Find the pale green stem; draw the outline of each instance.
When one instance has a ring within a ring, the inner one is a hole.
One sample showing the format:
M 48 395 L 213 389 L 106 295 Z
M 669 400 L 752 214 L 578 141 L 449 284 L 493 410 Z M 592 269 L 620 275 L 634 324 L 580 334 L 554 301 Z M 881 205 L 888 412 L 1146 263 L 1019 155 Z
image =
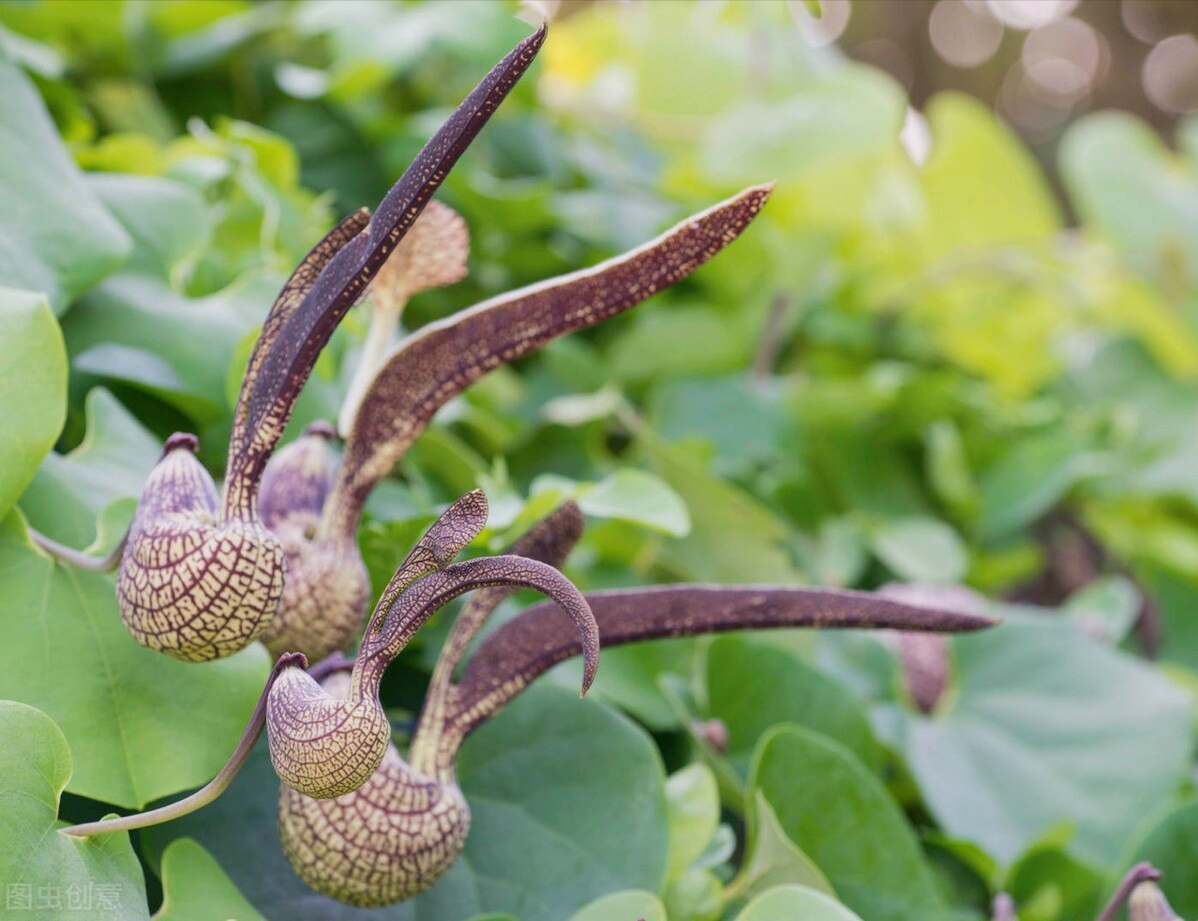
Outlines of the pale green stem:
M 226 790 L 247 759 L 265 723 L 266 699 L 275 681 L 285 668 L 293 666 L 306 667 L 306 658 L 300 653 L 286 653 L 281 656 L 270 674 L 247 727 L 234 751 L 222 769 L 208 784 L 182 800 L 146 812 L 65 827 L 59 831 L 71 837 L 86 838 L 95 835 L 141 828 L 159 824 L 187 815 L 214 801 Z
M 114 548 L 105 556 L 97 557 L 59 543 L 29 526 L 26 530 L 34 544 L 52 557 L 81 569 L 104 573 L 113 571 L 118 566 L 128 540 L 128 529 Z
M 394 301 L 390 297 L 373 299 L 370 320 L 361 355 L 338 417 L 338 433 L 344 438 L 348 436 L 359 406 L 375 377 L 393 343 L 401 314 L 406 302 L 406 297 Z

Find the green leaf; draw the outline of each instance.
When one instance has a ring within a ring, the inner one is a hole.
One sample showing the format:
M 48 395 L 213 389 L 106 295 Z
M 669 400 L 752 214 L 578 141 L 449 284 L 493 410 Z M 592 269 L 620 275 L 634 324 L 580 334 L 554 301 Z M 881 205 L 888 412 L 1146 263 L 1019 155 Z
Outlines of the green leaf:
M 1010 870 L 1005 887 L 1018 906 L 1020 918 L 1035 921 L 1040 918 L 1062 921 L 1092 921 L 1113 886 L 1108 887 L 1102 873 L 1070 856 L 1060 846 L 1045 843 L 1032 847 Z
M 982 533 L 987 539 L 1000 539 L 1030 523 L 1046 512 L 1073 488 L 1086 471 L 1085 445 L 1061 426 L 1050 431 L 1017 440 L 990 466 L 981 475 L 979 485 L 981 502 L 980 525 Z
M 783 724 L 762 736 L 750 773 L 749 789 L 760 792 L 775 810 L 784 833 L 815 862 L 848 907 L 873 921 L 945 918 L 945 910 L 916 839 L 899 808 L 876 777 L 842 744 L 804 728 Z
M 626 888 L 658 892 L 664 881 L 667 845 L 664 775 L 656 748 L 644 731 L 612 710 L 591 700 L 579 701 L 576 692 L 543 683 L 532 687 L 465 742 L 458 773 L 473 815 L 463 856 L 431 890 L 408 902 L 373 911 L 378 919 L 467 918 L 480 913 L 508 913 L 525 921 L 560 921 L 597 897 Z M 168 841 L 181 836 L 194 837 L 214 856 L 238 888 L 261 911 L 272 917 L 293 916 L 309 921 L 353 921 L 362 911 L 314 894 L 295 876 L 280 849 L 277 831 L 277 782 L 264 745 L 260 745 L 226 794 L 209 807 L 171 823 L 142 833 L 151 853 L 160 853 Z
M 645 525 L 673 537 L 684 537 L 689 533 L 691 525 L 685 504 L 675 491 L 660 478 L 647 472 L 630 468 L 622 468 L 582 493 L 578 499 L 580 507 L 585 513 L 600 517 L 622 519 Z
M 964 579 L 968 566 L 968 551 L 958 533 L 949 525 L 937 519 L 922 517 L 878 521 L 868 531 L 872 549 L 879 559 L 900 579 L 913 582 L 937 584 L 957 584 Z
M 852 65 L 838 68 L 785 100 L 771 101 L 744 99 L 710 122 L 702 140 L 702 165 L 706 175 L 721 183 L 759 181 L 764 176 L 779 179 L 784 188 L 786 180 L 811 180 L 824 171 L 891 147 L 901 126 L 904 101 L 898 85 L 876 69 Z
M 672 880 L 697 861 L 704 853 L 719 824 L 720 804 L 716 780 L 710 769 L 701 763 L 693 763 L 670 775 L 666 782 L 668 844 L 667 880 Z
M 161 866 L 164 897 L 162 907 L 154 916 L 155 921 L 212 921 L 217 918 L 232 921 L 266 921 L 237 890 L 211 855 L 194 840 L 183 838 L 171 842 L 162 855 Z
M 977 843 L 1002 862 L 1014 860 L 1048 828 L 1065 820 L 1075 827 L 1069 853 L 1108 868 L 1143 815 L 1167 799 L 1187 772 L 1194 736 L 1192 706 L 1187 694 L 1147 665 L 1090 639 L 1066 621 L 1002 612 L 1007 620 L 996 628 L 953 641 L 954 688 L 946 711 L 932 718 L 909 713 L 900 744 L 927 805 L 947 834 Z
M 52 453 L 46 456 L 32 482 L 21 498 L 20 507 L 32 525 L 52 538 L 70 546 L 86 547 L 96 535 L 96 517 L 120 500 L 136 500 L 151 470 L 161 454 L 161 444 L 110 392 L 102 388 L 93 388 L 85 399 L 86 432 L 82 442 L 66 455 Z M 125 508 L 124 525 L 130 522 L 133 508 Z
M 845 906 L 826 894 L 804 886 L 788 885 L 776 887 L 762 894 L 749 903 L 736 917 L 736 921 L 861 921 L 860 917 Z
M 1102 112 L 1086 116 L 1074 123 L 1062 138 L 1059 149 L 1060 172 L 1073 204 L 1088 226 L 1094 229 L 1121 248 L 1138 268 L 1167 276 L 1180 269 L 1192 279 L 1198 267 L 1198 179 L 1193 166 L 1173 157 L 1153 128 L 1134 116 L 1117 112 Z
M 702 672 L 706 690 L 706 707 L 702 718 L 719 718 L 728 728 L 727 760 L 743 781 L 750 774 L 750 763 L 760 740 L 775 723 L 794 723 L 836 739 L 865 764 L 874 765 L 879 759 L 868 719 L 858 702 L 839 684 L 804 662 L 798 655 L 763 637 L 733 635 L 715 637 L 708 646 Z
M 1032 154 L 990 109 L 972 97 L 959 93 L 939 93 L 930 100 L 925 111 L 933 138 L 932 152 L 919 172 L 927 206 L 927 221 L 920 239 L 925 258 L 931 260 L 957 249 L 1049 241 L 1061 228 L 1061 220 L 1049 188 Z
M 54 563 L 31 545 L 19 514 L 10 514 L 0 528 L 0 583 L 7 587 L 0 601 L 0 626 L 6 641 L 0 645 L 0 697 L 19 700 L 42 709 L 60 724 L 78 764 L 67 788 L 70 792 L 129 808 L 139 808 L 151 800 L 206 783 L 225 761 L 243 730 L 269 669 L 268 656 L 260 644 L 224 660 L 199 665 L 178 661 L 139 646 L 124 628 L 116 606 L 114 579 Z
M 1198 863 L 1198 800 L 1191 798 L 1149 823 L 1149 827 L 1131 844 L 1115 866 L 1115 871 L 1107 881 L 1107 890 L 1114 886 L 1120 874 L 1140 860 L 1147 860 L 1163 872 L 1163 878 L 1160 883 L 1175 912 L 1184 918 L 1198 917 L 1198 875 L 1194 872 Z
M 639 918 L 643 921 L 667 921 L 667 917 L 665 907 L 657 896 L 650 892 L 631 890 L 615 893 L 599 898 L 571 916 L 570 921 L 632 921 Z
M 5 190 L 5 204 L 0 215 L 0 275 L 5 284 L 45 292 L 55 314 L 61 315 L 80 294 L 120 265 L 132 249 L 129 237 L 88 187 L 68 153 L 35 88 L 21 70 L 6 57 L 0 56 L 0 184 Z
M 775 886 L 795 884 L 802 885 L 834 897 L 835 893 L 828 879 L 816 864 L 788 838 L 773 809 L 760 790 L 755 790 L 748 825 L 749 829 L 745 858 L 739 874 L 728 886 L 729 898 L 751 898 Z
M 1140 613 L 1143 599 L 1134 582 L 1123 575 L 1101 576 L 1070 595 L 1062 606 L 1062 611 L 1091 636 L 1113 645 L 1121 644 L 1134 626 Z
M 66 824 L 57 821 L 59 798 L 72 772 L 72 757 L 65 736 L 48 716 L 31 706 L 0 699 L 0 736 L 6 741 L 0 754 L 0 812 L 4 817 L 4 837 L 0 847 L 0 879 L 5 883 L 6 917 L 57 918 L 75 916 L 116 921 L 120 919 L 148 919 L 142 871 L 125 832 L 82 840 L 65 836 L 53 830 Z
M 59 435 L 65 418 L 67 379 L 66 354 L 61 332 L 45 298 L 39 294 L 0 287 L 0 458 L 0 517 L 5 516 L 32 479 L 40 463 Z
M 771 511 L 747 493 L 713 476 L 683 450 L 667 444 L 645 427 L 638 432 L 638 446 L 646 453 L 653 468 L 680 496 L 690 514 L 692 529 L 686 538 L 665 542 L 661 549 L 662 563 L 681 578 L 707 582 L 745 583 L 755 581 L 793 583 L 804 581 L 794 566 L 783 544 L 789 535 L 788 529 Z

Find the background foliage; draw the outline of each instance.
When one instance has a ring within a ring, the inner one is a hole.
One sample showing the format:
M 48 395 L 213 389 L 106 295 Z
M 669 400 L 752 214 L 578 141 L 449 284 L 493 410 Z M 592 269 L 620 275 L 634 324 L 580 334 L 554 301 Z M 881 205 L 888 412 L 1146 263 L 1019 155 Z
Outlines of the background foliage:
M 942 645 L 907 645 L 888 637 L 774 634 L 656 643 L 609 651 L 586 703 L 554 685 L 577 681 L 568 663 L 472 738 L 463 754 L 462 780 L 476 818 L 464 858 L 433 891 L 378 917 L 655 918 L 986 918 L 993 893 L 1010 891 L 1025 921 L 1088 920 L 1126 866 L 1153 859 L 1178 912 L 1198 916 L 1194 736 L 1198 651 L 1198 121 L 1178 123 L 1175 151 L 1136 116 L 1100 111 L 1069 123 L 1048 171 L 983 103 L 953 92 L 927 99 L 922 145 L 901 87 L 885 73 L 804 41 L 787 3 L 585 5 L 554 25 L 542 58 L 440 193 L 472 229 L 471 278 L 410 304 L 409 329 L 500 291 L 600 260 L 750 182 L 779 181 L 768 210 L 726 255 L 637 310 L 486 379 L 449 407 L 371 502 L 360 540 L 377 589 L 442 503 L 478 484 L 492 497 L 492 547 L 567 495 L 580 496 L 590 527 L 567 572 L 584 588 L 676 580 L 809 583 L 872 588 L 894 581 L 1004 614 L 1002 628 Z M 284 275 L 338 214 L 379 199 L 444 114 L 527 28 L 501 3 L 43 1 L 0 5 L 0 517 L 0 682 L 2 751 L 0 878 L 35 910 L 49 890 L 91 896 L 99 917 L 243 917 L 348 918 L 350 911 L 309 893 L 283 861 L 274 827 L 276 782 L 260 756 L 215 807 L 154 831 L 70 846 L 49 834 L 56 797 L 67 821 L 140 806 L 205 782 L 231 750 L 269 667 L 261 647 L 216 664 L 185 665 L 139 648 L 120 627 L 110 580 L 53 564 L 29 544 L 26 522 L 72 546 L 112 547 L 166 434 L 196 430 L 209 469 L 220 470 L 232 403 L 255 330 Z M 366 324 L 360 308 L 335 336 L 303 397 L 292 428 L 336 415 Z M 384 694 L 399 723 L 417 708 L 445 623 L 427 630 L 389 675 Z

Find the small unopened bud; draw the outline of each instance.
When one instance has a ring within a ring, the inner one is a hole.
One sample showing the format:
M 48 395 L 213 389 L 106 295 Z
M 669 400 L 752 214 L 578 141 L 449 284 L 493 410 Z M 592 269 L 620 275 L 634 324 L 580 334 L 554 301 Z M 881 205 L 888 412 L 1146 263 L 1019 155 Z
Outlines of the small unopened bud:
M 697 736 L 719 754 L 724 754 L 728 751 L 729 735 L 727 725 L 721 720 L 717 718 L 706 720 L 695 720 L 693 724 L 693 730 Z
M 991 907 L 991 921 L 1018 921 L 1018 917 L 1015 911 L 1014 901 L 1008 893 L 1002 892 L 994 897 Z
M 1128 921 L 1181 921 L 1179 916 L 1175 914 L 1158 885 L 1153 880 L 1146 880 L 1136 885 L 1128 899 Z

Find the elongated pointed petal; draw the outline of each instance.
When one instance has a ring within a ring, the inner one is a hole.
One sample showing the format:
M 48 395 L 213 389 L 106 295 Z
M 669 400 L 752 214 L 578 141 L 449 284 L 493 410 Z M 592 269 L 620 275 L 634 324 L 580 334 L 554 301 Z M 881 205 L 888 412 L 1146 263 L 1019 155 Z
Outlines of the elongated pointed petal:
M 348 434 L 342 466 L 321 526 L 326 534 L 352 535 L 369 491 L 395 466 L 441 406 L 487 372 L 536 350 L 561 335 L 596 324 L 626 310 L 690 274 L 735 239 L 762 209 L 773 186 L 751 187 L 732 198 L 685 220 L 646 245 L 596 266 L 506 294 L 422 328 L 399 347 L 379 371 L 363 399 Z
M 456 744 L 444 744 L 447 717 L 454 712 L 452 678 L 470 643 L 498 605 L 516 591 L 514 587 L 503 586 L 483 589 L 474 594 L 459 614 L 439 654 L 425 697 L 425 702 L 409 751 L 410 762 L 414 770 L 449 782 L 453 777 L 453 765 L 457 752 Z M 505 552 L 545 563 L 559 569 L 582 534 L 584 519 L 579 507 L 569 500 L 519 537 Z
M 573 648 L 584 655 L 583 694 L 592 683 L 598 663 L 599 630 L 590 608 L 579 590 L 555 568 L 542 562 L 517 556 L 504 555 L 477 558 L 456 563 L 424 577 L 413 584 L 395 600 L 382 631 L 366 633 L 358 657 L 359 667 L 354 676 L 361 683 L 355 690 L 355 696 L 362 699 L 377 691 L 377 684 L 386 668 L 428 618 L 451 600 L 472 590 L 497 586 L 530 588 L 545 594 L 568 615 L 574 630 L 561 625 L 573 644 Z
M 917 607 L 865 592 L 783 586 L 752 586 L 730 587 L 686 584 L 595 592 L 586 596 L 600 628 L 604 647 L 663 637 L 679 637 L 737 630 L 779 627 L 882 628 L 936 632 L 972 631 L 996 624 L 990 617 Z M 472 656 L 458 685 L 458 725 L 463 736 L 494 714 L 542 672 L 581 651 L 576 637 L 558 621 L 545 621 L 542 603 L 532 606 L 488 636 Z
M 228 456 L 231 462 L 244 453 L 251 440 L 252 433 L 248 427 L 249 399 L 255 388 L 265 356 L 273 346 L 284 324 L 299 307 L 324 268 L 336 253 L 368 226 L 370 218 L 369 211 L 363 208 L 346 217 L 318 242 L 299 264 L 285 284 L 268 314 L 250 356 L 235 409 L 230 438 Z
M 226 488 L 225 515 L 249 516 L 253 511 L 254 494 L 263 468 L 290 418 L 295 402 L 320 352 L 345 314 L 364 295 L 366 288 L 442 183 L 446 175 L 529 66 L 546 37 L 545 25 L 510 52 L 478 85 L 424 147 L 378 207 L 367 228 L 344 243 L 328 261 L 298 304 L 288 306 L 279 322 L 272 324 L 269 342 L 242 392 L 246 407 L 240 418 L 237 453 L 230 457 Z
M 381 629 L 395 600 L 405 589 L 419 578 L 448 566 L 456 557 L 485 527 L 489 511 L 485 494 L 480 490 L 474 490 L 459 498 L 446 509 L 413 547 L 396 571 L 381 595 L 369 622 L 367 633 Z

